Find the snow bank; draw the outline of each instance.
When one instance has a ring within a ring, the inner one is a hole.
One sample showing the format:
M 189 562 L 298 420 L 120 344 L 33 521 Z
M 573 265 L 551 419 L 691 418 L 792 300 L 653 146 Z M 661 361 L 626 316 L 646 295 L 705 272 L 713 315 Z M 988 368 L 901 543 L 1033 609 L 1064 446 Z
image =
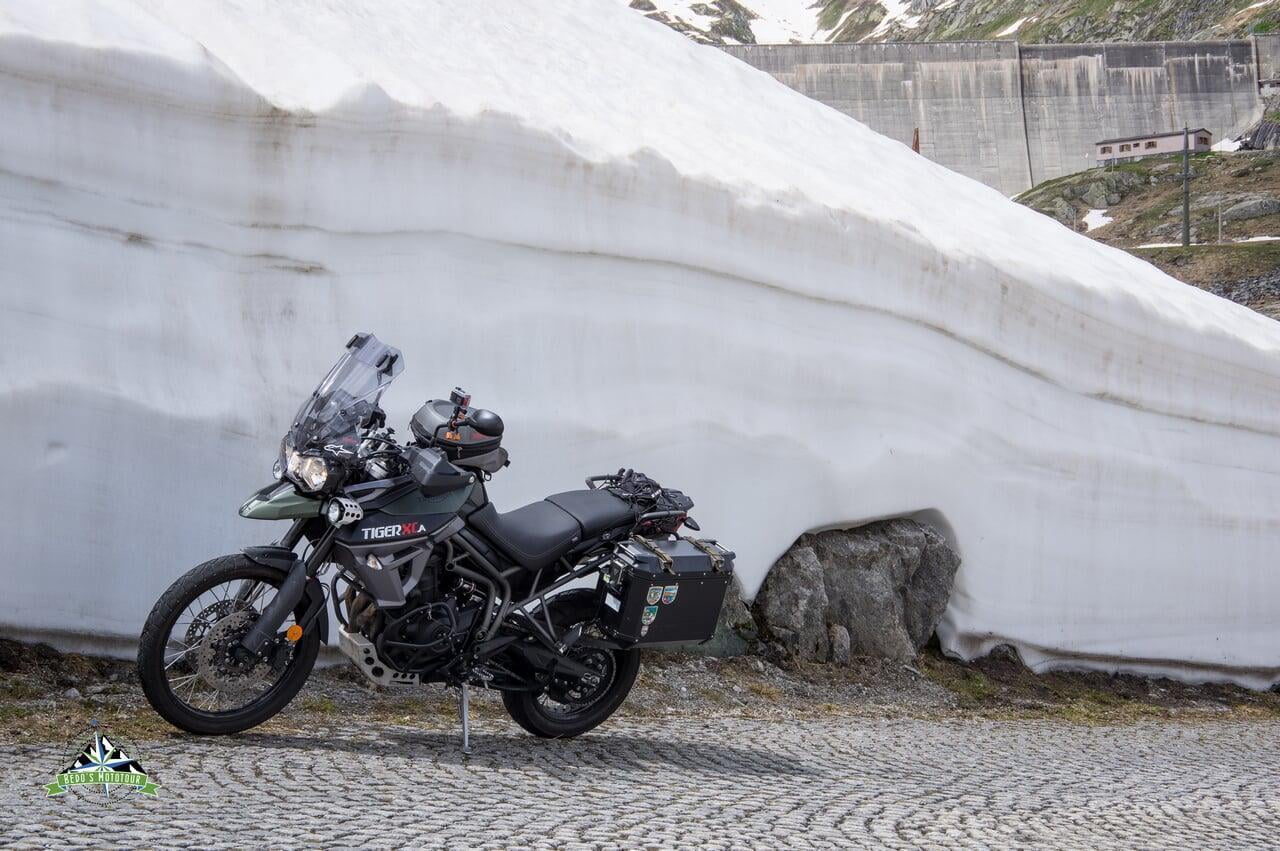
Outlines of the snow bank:
M 572 486 L 587 474 L 633 465 L 694 495 L 703 527 L 735 548 L 748 593 L 800 532 L 906 514 L 926 517 L 949 533 L 965 558 L 941 632 L 947 648 L 967 656 L 1008 641 L 1037 663 L 1157 670 L 1261 684 L 1275 680 L 1280 639 L 1280 325 L 1172 280 L 1145 263 L 1081 237 L 740 64 L 613 3 L 271 2 L 84 0 L 54 6 L 30 0 L 0 6 L 0 92 L 7 111 L 0 149 L 1 432 L 11 450 L 1 509 L 10 522 L 8 582 L 0 617 L 7 630 L 132 639 L 156 595 L 189 564 L 279 535 L 279 528 L 237 518 L 241 498 L 265 481 L 287 419 L 354 329 L 371 330 L 405 350 L 408 369 L 384 401 L 401 425 L 422 400 L 460 384 L 506 418 L 513 465 L 491 485 L 502 509 Z

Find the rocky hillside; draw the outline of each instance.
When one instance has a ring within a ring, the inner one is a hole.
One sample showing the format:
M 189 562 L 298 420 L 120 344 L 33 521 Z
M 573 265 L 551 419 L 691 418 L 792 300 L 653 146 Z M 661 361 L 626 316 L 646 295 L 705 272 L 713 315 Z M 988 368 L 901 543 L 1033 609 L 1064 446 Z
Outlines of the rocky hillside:
M 688 0 L 628 0 L 631 7 L 700 41 L 715 43 L 755 43 L 885 41 L 928 41 L 1011 38 L 1030 43 L 1215 39 L 1280 30 L 1280 0 L 1034 0 L 739 0 L 692 2 Z
M 1280 22 L 1280 3 L 1249 0 L 899 0 L 825 0 L 820 19 L 831 28 L 830 41 L 930 41 L 1011 38 L 1030 43 L 1215 39 L 1248 34 L 1251 29 L 1265 31 Z
M 1192 247 L 1181 248 L 1182 194 L 1181 157 L 1174 155 L 1090 170 L 1043 183 L 1015 199 L 1098 240 L 1135 253 L 1179 279 L 1237 301 L 1280 319 L 1280 156 L 1270 151 L 1199 155 L 1192 158 L 1191 203 Z

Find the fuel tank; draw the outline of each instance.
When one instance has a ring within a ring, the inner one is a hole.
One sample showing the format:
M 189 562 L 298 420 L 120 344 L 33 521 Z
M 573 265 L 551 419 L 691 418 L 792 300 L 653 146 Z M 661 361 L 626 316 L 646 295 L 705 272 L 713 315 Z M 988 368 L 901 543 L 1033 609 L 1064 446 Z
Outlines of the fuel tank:
M 465 486 L 435 496 L 424 494 L 416 483 L 412 481 L 364 506 L 364 517 L 359 521 L 339 529 L 334 540 L 332 559 L 357 575 L 381 607 L 395 607 L 405 604 L 405 595 L 420 583 L 434 546 L 453 532 L 447 529 L 467 500 L 473 486 Z

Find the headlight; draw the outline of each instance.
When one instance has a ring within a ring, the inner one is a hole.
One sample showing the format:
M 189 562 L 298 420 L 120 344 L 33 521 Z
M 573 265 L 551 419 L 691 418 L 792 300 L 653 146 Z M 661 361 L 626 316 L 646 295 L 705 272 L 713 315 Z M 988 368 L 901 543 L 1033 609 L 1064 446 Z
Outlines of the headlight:
M 291 479 L 308 491 L 318 491 L 324 488 L 330 474 L 330 470 L 326 461 L 321 457 L 313 455 L 304 455 L 295 451 L 288 451 L 286 465 L 287 472 Z

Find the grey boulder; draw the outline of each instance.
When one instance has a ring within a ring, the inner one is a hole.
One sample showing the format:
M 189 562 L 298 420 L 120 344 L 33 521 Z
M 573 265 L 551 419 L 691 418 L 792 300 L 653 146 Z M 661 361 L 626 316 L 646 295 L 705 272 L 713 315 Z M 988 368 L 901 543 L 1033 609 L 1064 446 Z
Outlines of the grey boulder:
M 1230 207 L 1221 214 L 1224 221 L 1235 221 L 1253 219 L 1280 213 L 1280 199 L 1270 198 L 1260 198 L 1242 202 Z
M 842 630 L 848 635 L 849 655 L 873 656 L 903 662 L 911 660 L 931 636 L 948 603 L 959 559 L 942 535 L 929 526 L 907 519 L 896 519 L 847 530 L 835 530 L 802 536 L 772 568 L 755 600 L 754 611 L 761 634 L 799 659 L 824 660 L 846 655 L 837 638 Z

